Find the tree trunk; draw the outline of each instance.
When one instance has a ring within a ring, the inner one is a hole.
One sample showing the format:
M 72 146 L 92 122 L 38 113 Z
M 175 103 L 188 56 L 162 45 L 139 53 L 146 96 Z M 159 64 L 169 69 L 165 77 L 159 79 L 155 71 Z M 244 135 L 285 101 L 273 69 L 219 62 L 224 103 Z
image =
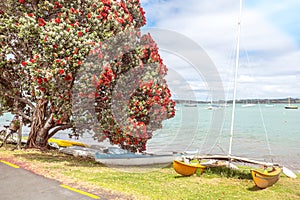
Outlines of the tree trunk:
M 16 149 L 18 149 L 18 150 L 22 148 L 22 131 L 23 123 L 23 119 L 24 118 L 20 117 L 20 127 L 17 132 L 18 134 L 18 138 L 17 142 Z
M 52 119 L 52 115 L 48 116 L 48 120 L 46 120 L 46 108 L 48 101 L 49 100 L 44 99 L 40 99 L 33 114 L 32 122 L 31 127 L 30 133 L 27 141 L 26 148 L 34 148 L 43 149 L 48 148 L 48 144 L 47 139 L 48 141 L 48 135 L 49 131 L 51 128 Z

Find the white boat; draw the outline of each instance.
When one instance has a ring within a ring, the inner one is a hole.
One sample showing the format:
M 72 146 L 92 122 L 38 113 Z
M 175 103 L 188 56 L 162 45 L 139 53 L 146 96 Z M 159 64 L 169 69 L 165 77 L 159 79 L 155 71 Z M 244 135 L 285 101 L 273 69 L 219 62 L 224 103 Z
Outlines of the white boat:
M 209 104 L 207 108 L 205 109 L 210 110 L 219 109 L 220 107 L 220 106 L 213 104 Z
M 134 153 L 121 149 L 117 148 L 113 148 L 111 152 L 96 152 L 95 155 L 95 161 L 103 164 L 109 166 L 142 166 L 163 165 L 167 165 L 172 163 L 174 159 L 178 159 L 181 155 L 177 154 L 169 153 L 171 154 L 148 154 Z
M 265 104 L 265 107 L 270 108 L 272 108 L 276 106 L 273 104 Z
M 285 109 L 298 109 L 298 106 L 296 105 L 287 105 L 286 104 Z
M 211 101 L 208 105 L 209 106 L 205 108 L 208 110 L 213 110 L 218 109 L 221 107 L 218 105 L 213 103 L 212 98 Z
M 247 100 L 246 103 L 241 105 L 241 107 L 245 108 L 254 107 L 257 105 L 255 104 L 250 102 L 249 104 Z
M 149 154 L 142 155 L 144 154 L 101 154 L 97 152 L 95 155 L 95 158 L 96 162 L 99 162 L 107 166 L 142 166 L 163 165 L 167 165 L 172 163 L 174 159 L 176 159 L 181 156 L 178 155 L 170 154 L 159 155 Z
M 265 107 L 271 108 L 276 106 L 270 102 L 270 100 L 268 100 L 268 101 L 265 105 Z
M 257 104 L 245 103 L 247 104 L 244 104 L 240 107 L 246 108 L 251 107 L 255 107 L 256 105 Z
M 193 103 L 189 104 L 183 104 L 184 107 L 197 107 L 197 104 L 191 104 Z
M 290 103 L 290 99 L 291 99 L 289 96 L 288 101 L 288 105 L 285 106 L 285 109 L 298 109 L 298 106 L 297 105 L 293 105 Z
M 198 105 L 195 101 L 191 100 L 187 100 L 185 101 L 187 102 L 183 103 L 183 107 L 197 107 Z

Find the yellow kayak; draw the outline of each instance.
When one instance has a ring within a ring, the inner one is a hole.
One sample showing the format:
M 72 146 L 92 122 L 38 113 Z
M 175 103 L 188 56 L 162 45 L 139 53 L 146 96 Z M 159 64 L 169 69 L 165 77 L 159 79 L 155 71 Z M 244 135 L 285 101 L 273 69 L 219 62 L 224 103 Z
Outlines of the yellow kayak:
M 47 140 L 49 141 L 47 142 L 51 143 L 55 143 L 60 147 L 78 146 L 86 147 L 89 146 L 85 144 L 80 142 L 74 141 L 66 140 L 51 138 Z
M 202 174 L 206 166 L 202 166 L 199 162 L 195 163 L 186 163 L 178 160 L 174 160 L 173 163 L 173 167 L 175 171 L 179 174 L 180 174 L 184 176 L 190 176 L 194 174 L 197 170 L 198 169 L 202 170 L 201 171 Z
M 271 186 L 276 183 L 279 179 L 280 175 L 282 171 L 283 170 L 279 167 L 274 167 L 272 171 L 270 172 L 261 172 L 257 170 L 253 169 L 251 171 L 252 176 L 253 180 L 257 187 L 261 188 L 263 189 Z
M 81 142 L 66 140 L 60 139 L 50 138 L 49 140 L 48 138 L 48 143 L 54 143 L 58 145 L 59 147 L 63 147 L 76 146 L 88 147 L 88 145 Z M 23 136 L 22 138 L 22 142 L 25 143 L 27 142 L 28 138 L 27 136 Z

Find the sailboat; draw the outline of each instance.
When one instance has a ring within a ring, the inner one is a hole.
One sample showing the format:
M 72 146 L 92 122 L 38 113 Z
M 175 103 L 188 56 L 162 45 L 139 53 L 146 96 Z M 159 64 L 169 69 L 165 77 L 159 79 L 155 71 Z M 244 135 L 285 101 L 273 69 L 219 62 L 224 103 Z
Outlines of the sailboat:
M 243 105 L 241 107 L 245 108 L 254 107 L 256 104 L 250 102 L 249 104 L 247 100 L 245 104 L 241 104 Z
M 233 100 L 232 109 L 231 120 L 230 133 L 229 150 L 227 155 L 195 155 L 194 158 L 200 160 L 204 159 L 205 160 L 209 159 L 214 160 L 223 160 L 228 161 L 228 167 L 232 167 L 232 166 L 236 167 L 231 163 L 234 162 L 240 162 L 254 164 L 271 167 L 277 166 L 278 168 L 279 164 L 273 163 L 263 162 L 241 157 L 235 156 L 232 155 L 232 148 L 234 132 L 235 116 L 236 103 L 237 85 L 238 72 L 239 62 L 239 57 L 240 49 L 239 51 L 240 42 L 241 24 L 242 4 L 242 0 L 240 0 L 240 8 L 238 24 L 238 33 L 236 49 L 235 68 L 234 83 Z M 265 175 L 269 177 L 269 178 L 273 176 L 272 181 L 268 186 L 273 184 L 278 181 L 278 179 L 282 170 L 277 170 L 278 174 L 272 173 Z M 284 167 L 282 168 L 284 173 L 290 177 L 295 178 L 296 176 L 292 171 Z M 186 167 L 187 169 L 189 166 L 182 165 L 179 166 L 182 168 Z M 173 168 L 174 166 L 175 171 L 177 171 L 178 165 L 174 165 Z M 254 181 L 258 180 L 257 179 L 258 175 L 256 175 Z M 257 174 L 255 170 L 251 170 L 253 171 L 253 173 Z M 265 178 L 261 174 L 261 179 Z
M 290 99 L 291 99 L 289 96 L 288 101 L 288 105 L 285 106 L 285 109 L 298 109 L 298 106 L 297 105 L 293 105 L 290 103 Z
M 197 107 L 197 104 L 191 100 L 188 100 L 188 102 L 186 102 L 182 105 L 185 107 Z
M 270 103 L 270 99 L 269 101 L 268 99 L 267 104 L 265 104 L 265 107 L 271 108 L 275 106 L 275 105 Z
M 220 108 L 220 106 L 216 104 L 213 103 L 212 98 L 211 101 L 206 108 L 208 110 L 212 110 Z

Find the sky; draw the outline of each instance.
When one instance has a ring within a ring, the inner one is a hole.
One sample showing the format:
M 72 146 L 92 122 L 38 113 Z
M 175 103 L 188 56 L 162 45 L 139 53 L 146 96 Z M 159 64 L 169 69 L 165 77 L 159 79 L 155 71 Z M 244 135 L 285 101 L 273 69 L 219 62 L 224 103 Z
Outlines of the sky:
M 294 98 L 300 98 L 300 15 L 298 11 L 300 7 L 300 1 L 296 0 L 244 0 L 242 6 L 240 45 L 240 62 L 238 70 L 237 89 L 237 99 L 250 98 L 286 98 L 290 96 Z M 180 33 L 197 43 L 207 54 L 212 61 L 219 72 L 227 99 L 232 99 L 235 65 L 235 55 L 237 40 L 239 8 L 239 0 L 141 0 L 142 6 L 146 14 L 147 24 L 144 28 L 157 28 L 169 30 Z M 169 69 L 169 73 L 167 77 L 167 81 L 172 93 L 179 98 L 190 96 L 189 91 L 199 100 L 206 100 L 210 98 L 211 94 L 203 76 L 195 71 L 189 60 L 169 51 L 160 50 L 160 53 L 164 62 Z M 186 93 L 182 94 L 183 90 L 178 88 L 182 88 L 186 87 Z

